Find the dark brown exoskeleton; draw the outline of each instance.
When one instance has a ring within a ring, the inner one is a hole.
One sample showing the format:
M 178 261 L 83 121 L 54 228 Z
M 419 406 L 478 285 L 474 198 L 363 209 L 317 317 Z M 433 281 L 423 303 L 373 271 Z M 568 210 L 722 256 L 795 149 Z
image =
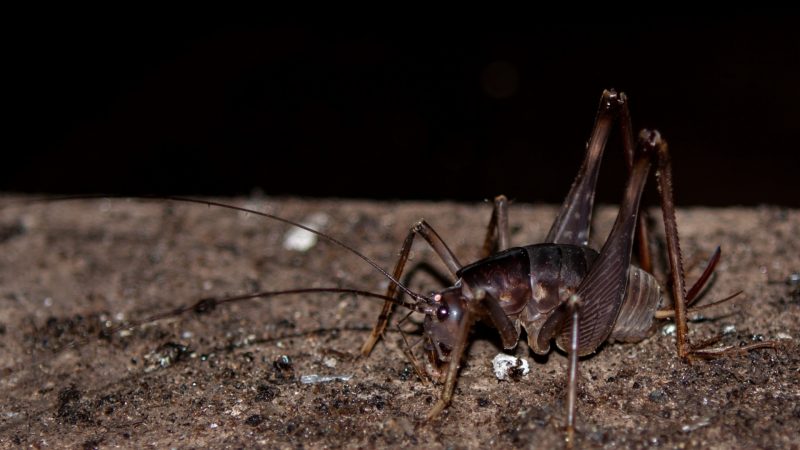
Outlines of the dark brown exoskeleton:
M 567 431 L 571 443 L 574 430 L 577 381 L 577 358 L 592 353 L 607 339 L 636 343 L 650 335 L 655 317 L 673 316 L 672 311 L 659 311 L 663 291 L 652 274 L 645 222 L 639 218 L 640 198 L 652 164 L 656 163 L 656 176 L 661 199 L 672 285 L 674 315 L 677 327 L 677 350 L 680 358 L 707 357 L 771 346 L 773 343 L 760 343 L 744 347 L 713 349 L 691 346 L 687 336 L 687 307 L 708 280 L 719 257 L 718 249 L 695 286 L 686 292 L 673 200 L 671 165 L 666 143 L 657 131 L 642 130 L 634 145 L 626 95 L 610 90 L 604 92 L 582 166 L 544 243 L 510 248 L 506 199 L 503 195 L 496 198 L 483 249 L 484 258 L 466 266 L 461 264 L 433 228 L 423 220 L 415 224 L 403 244 L 393 275 L 394 279 L 401 278 L 415 235 L 423 236 L 456 279 L 454 285 L 425 298 L 418 299 L 412 309 L 425 314 L 424 333 L 433 367 L 445 368 L 440 374 L 444 384 L 441 396 L 427 416 L 433 419 L 450 403 L 470 328 L 476 320 L 484 320 L 498 329 L 504 349 L 516 347 L 522 328 L 526 331 L 528 344 L 535 353 L 546 354 L 552 341 L 569 355 Z M 606 141 L 615 120 L 619 123 L 629 174 L 618 216 L 602 249 L 598 252 L 588 247 L 595 187 Z M 368 355 L 385 329 L 394 303 L 387 301 L 372 333 L 362 348 L 362 354 Z M 639 267 L 630 263 L 637 222 L 640 242 Z M 397 299 L 403 294 L 391 283 L 385 296 Z

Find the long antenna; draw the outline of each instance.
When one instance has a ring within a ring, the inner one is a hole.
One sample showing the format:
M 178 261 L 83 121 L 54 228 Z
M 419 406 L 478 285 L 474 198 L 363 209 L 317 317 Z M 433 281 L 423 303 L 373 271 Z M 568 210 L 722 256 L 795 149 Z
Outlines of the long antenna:
M 265 298 L 286 295 L 310 293 L 328 293 L 351 294 L 358 296 L 378 299 L 384 301 L 389 301 L 417 312 L 424 312 L 420 303 L 403 301 L 399 299 L 368 291 L 346 288 L 301 288 L 288 290 L 266 291 L 222 298 L 206 298 L 199 300 L 188 306 L 182 306 L 138 320 L 129 322 L 101 331 L 101 336 L 109 337 L 121 331 L 133 329 L 142 325 L 164 319 L 181 315 L 193 311 L 198 314 L 205 314 L 211 312 L 219 305 L 260 298 Z M 58 352 L 78 347 L 88 342 L 92 337 L 84 337 L 72 341 L 61 347 L 57 348 Z
M 368 257 L 341 241 L 329 235 L 299 223 L 272 214 L 251 209 L 222 203 L 216 201 L 177 196 L 141 195 L 118 195 L 86 194 L 84 195 L 76 195 L 35 199 L 31 201 L 36 202 L 48 202 L 87 199 L 110 198 L 128 198 L 146 200 L 168 200 L 213 206 L 248 213 L 288 224 L 312 233 L 324 239 L 349 251 L 366 262 L 378 271 L 413 299 L 423 301 L 430 299 L 411 290 Z
M 362 290 L 347 288 L 300 288 L 294 289 L 275 291 L 266 291 L 222 298 L 223 299 L 209 298 L 205 298 L 200 300 L 189 306 L 181 307 L 162 313 L 157 314 L 148 318 L 142 320 L 127 324 L 125 328 L 137 326 L 146 323 L 186 313 L 190 311 L 194 311 L 199 314 L 209 312 L 214 309 L 219 305 L 253 299 L 260 298 L 265 298 L 283 295 L 301 294 L 308 293 L 332 293 L 351 294 L 359 296 L 378 299 L 391 302 L 395 304 L 412 310 L 419 311 L 418 303 L 414 302 L 408 302 L 395 298 L 380 294 Z

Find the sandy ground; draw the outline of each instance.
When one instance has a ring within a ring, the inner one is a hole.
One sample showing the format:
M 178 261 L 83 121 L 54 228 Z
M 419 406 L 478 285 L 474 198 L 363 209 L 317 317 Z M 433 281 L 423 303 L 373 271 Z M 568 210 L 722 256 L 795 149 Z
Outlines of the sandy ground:
M 294 287 L 353 287 L 381 292 L 387 284 L 375 270 L 344 250 L 320 241 L 307 251 L 284 249 L 289 226 L 226 210 L 177 203 L 100 200 L 38 204 L 0 196 L 0 444 L 4 447 L 110 447 L 319 448 L 331 447 L 504 448 L 563 448 L 565 356 L 558 352 L 534 359 L 523 341 L 514 353 L 531 361 L 532 373 L 515 381 L 497 381 L 490 362 L 499 351 L 499 339 L 490 327 L 476 327 L 451 407 L 436 421 L 423 420 L 441 388 L 420 381 L 403 355 L 400 334 L 392 330 L 367 360 L 357 355 L 381 304 L 349 295 L 303 295 L 231 304 L 202 315 L 190 313 L 110 334 L 108 329 L 204 298 Z M 686 261 L 697 262 L 687 277 L 691 283 L 716 245 L 722 245 L 723 258 L 705 303 L 743 289 L 740 299 L 703 313 L 690 327 L 695 341 L 723 334 L 722 345 L 739 345 L 763 339 L 780 340 L 780 350 L 760 350 L 716 360 L 688 363 L 678 360 L 667 324 L 640 344 L 609 344 L 580 362 L 579 448 L 798 448 L 800 424 L 800 281 L 790 281 L 800 270 L 800 211 L 766 207 L 754 209 L 689 209 L 678 211 Z M 302 221 L 311 220 L 389 269 L 410 225 L 423 216 L 438 230 L 464 263 L 476 258 L 491 209 L 488 204 L 386 203 L 259 198 L 225 200 Z M 554 216 L 555 206 L 511 205 L 512 242 L 520 246 L 543 238 Z M 616 212 L 604 207 L 596 219 L 595 245 L 603 241 Z M 421 270 L 411 283 L 412 288 L 430 292 L 441 284 Z M 427 261 L 442 269 L 430 250 L 421 244 L 414 246 L 412 266 Z M 306 375 L 352 376 L 349 381 L 303 384 Z

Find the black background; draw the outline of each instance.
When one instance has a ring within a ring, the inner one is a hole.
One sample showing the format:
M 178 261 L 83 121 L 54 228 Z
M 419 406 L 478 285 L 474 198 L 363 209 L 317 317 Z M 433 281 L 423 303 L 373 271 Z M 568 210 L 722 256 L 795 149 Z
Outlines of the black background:
M 780 204 L 800 207 L 800 144 L 800 37 L 797 17 L 787 13 L 761 13 L 698 18 L 597 16 L 578 19 L 527 17 L 513 25 L 505 21 L 379 23 L 374 20 L 282 21 L 262 24 L 143 18 L 112 14 L 100 20 L 79 14 L 26 21 L 8 41 L 6 110 L 10 112 L 0 190 L 38 193 L 245 194 L 258 190 L 270 195 L 478 201 L 501 193 L 526 202 L 561 202 L 577 170 L 602 89 L 614 87 L 629 94 L 635 128 L 655 127 L 668 139 L 673 155 L 678 205 Z M 617 139 L 612 139 L 600 179 L 599 201 L 612 204 L 619 198 L 625 172 Z

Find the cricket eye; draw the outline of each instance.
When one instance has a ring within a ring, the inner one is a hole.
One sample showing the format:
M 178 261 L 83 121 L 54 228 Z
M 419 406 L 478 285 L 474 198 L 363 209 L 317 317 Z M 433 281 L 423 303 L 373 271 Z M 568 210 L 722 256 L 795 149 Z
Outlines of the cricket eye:
M 446 304 L 442 304 L 437 308 L 436 312 L 436 316 L 437 318 L 440 322 L 446 320 L 449 316 L 449 312 L 450 314 L 449 308 Z

